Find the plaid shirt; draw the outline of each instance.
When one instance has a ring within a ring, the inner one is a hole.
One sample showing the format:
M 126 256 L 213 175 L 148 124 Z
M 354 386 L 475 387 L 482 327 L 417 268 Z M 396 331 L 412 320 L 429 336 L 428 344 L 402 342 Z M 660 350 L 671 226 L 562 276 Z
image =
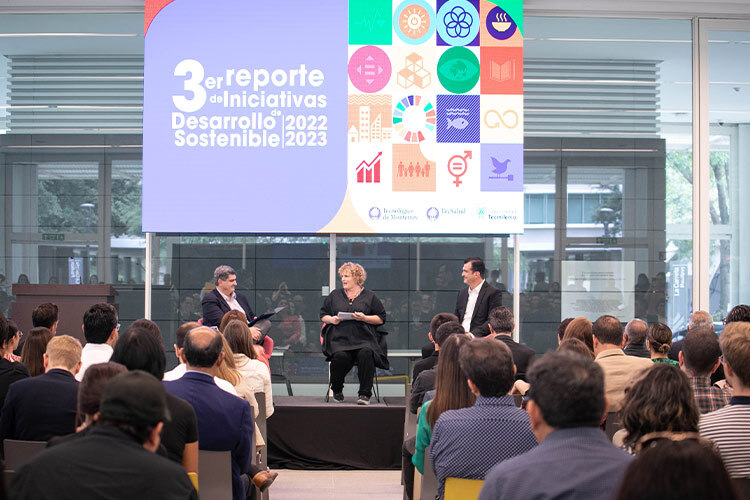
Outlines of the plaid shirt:
M 710 377 L 702 376 L 689 377 L 690 385 L 693 391 L 701 413 L 707 413 L 722 408 L 728 404 L 731 397 L 731 390 L 726 387 L 722 388 L 711 385 Z

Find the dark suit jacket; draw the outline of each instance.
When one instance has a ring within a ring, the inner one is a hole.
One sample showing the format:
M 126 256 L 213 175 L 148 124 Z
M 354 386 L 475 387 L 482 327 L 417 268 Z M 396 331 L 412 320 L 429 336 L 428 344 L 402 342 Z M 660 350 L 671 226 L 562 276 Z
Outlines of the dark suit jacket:
M 219 388 L 210 375 L 189 370 L 179 380 L 164 382 L 165 389 L 171 394 L 184 400 L 191 404 L 197 417 L 200 449 L 215 451 L 231 451 L 233 500 L 245 500 L 245 490 L 240 475 L 247 472 L 253 455 L 252 440 L 254 429 L 252 410 L 248 402 L 230 394 Z
M 470 332 L 478 337 L 484 337 L 489 334 L 488 319 L 489 312 L 493 309 L 502 305 L 502 293 L 496 288 L 490 285 L 485 281 L 480 288 L 479 295 L 476 302 L 470 324 Z M 462 324 L 468 301 L 468 287 L 460 289 L 456 304 L 455 313 Z
M 201 301 L 203 320 L 204 326 L 219 326 L 223 315 L 230 311 L 230 307 L 216 288 L 205 295 Z M 235 292 L 237 301 L 244 310 L 246 316 L 249 321 L 255 318 L 254 313 L 246 297 L 239 292 Z
M 413 369 L 412 381 L 415 381 L 420 373 L 426 370 L 428 370 L 436 367 L 438 360 L 439 351 L 434 351 L 429 357 L 417 361 L 414 366 Z
M 505 343 L 510 348 L 517 371 L 516 370 L 515 380 L 522 380 L 526 381 L 526 375 L 530 366 L 533 362 L 535 358 L 535 351 L 532 349 L 513 340 L 511 336 L 499 334 L 495 338 Z
M 27 378 L 14 383 L 10 387 L 3 406 L 0 418 L 0 439 L 12 439 L 38 441 L 46 441 L 55 436 L 62 436 L 75 432 L 75 421 L 77 405 L 78 383 L 69 371 L 61 369 L 54 369 L 37 377 Z

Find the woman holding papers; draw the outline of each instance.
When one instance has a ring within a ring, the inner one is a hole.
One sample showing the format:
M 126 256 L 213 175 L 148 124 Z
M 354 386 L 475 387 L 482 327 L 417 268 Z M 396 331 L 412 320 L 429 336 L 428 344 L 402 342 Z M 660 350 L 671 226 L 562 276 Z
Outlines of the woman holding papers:
M 361 405 L 369 404 L 376 366 L 385 368 L 389 366 L 379 337 L 385 332 L 378 332 L 377 327 L 385 323 L 386 311 L 380 299 L 371 291 L 362 287 L 367 277 L 362 265 L 350 262 L 342 264 L 338 271 L 343 288 L 336 289 L 327 296 L 320 311 L 320 317 L 324 324 L 323 333 L 323 352 L 330 363 L 330 378 L 334 401 L 343 402 L 343 387 L 345 376 L 356 363 L 358 367 L 359 386 L 357 403 Z

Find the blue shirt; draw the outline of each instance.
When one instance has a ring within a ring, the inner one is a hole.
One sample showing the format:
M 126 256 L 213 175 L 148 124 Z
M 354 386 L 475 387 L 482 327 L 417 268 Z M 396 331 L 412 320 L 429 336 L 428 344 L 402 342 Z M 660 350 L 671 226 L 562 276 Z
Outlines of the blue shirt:
M 445 479 L 449 477 L 476 479 L 483 479 L 489 470 L 498 463 L 529 451 L 538 444 L 531 430 L 528 415 L 524 410 L 516 408 L 512 396 L 492 397 L 488 398 L 479 396 L 472 407 L 446 411 L 438 419 L 434 427 L 430 447 L 430 456 L 439 484 L 439 493 L 442 498 Z
M 582 500 L 611 499 L 616 492 L 632 457 L 614 446 L 599 428 L 587 427 L 553 430 L 538 447 L 520 456 L 497 465 L 487 474 L 478 500 L 513 499 L 525 499 L 544 500 L 549 499 Z

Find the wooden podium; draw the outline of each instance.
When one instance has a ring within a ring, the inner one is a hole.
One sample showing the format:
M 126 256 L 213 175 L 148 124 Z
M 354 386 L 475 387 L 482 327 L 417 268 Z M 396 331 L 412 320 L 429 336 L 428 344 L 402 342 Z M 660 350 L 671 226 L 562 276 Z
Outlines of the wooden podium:
M 109 303 L 117 307 L 115 303 L 116 290 L 110 285 L 101 285 L 25 284 L 14 284 L 12 290 L 15 300 L 11 306 L 11 317 L 16 323 L 22 332 L 27 333 L 32 327 L 32 312 L 40 304 L 50 302 L 56 304 L 59 309 L 57 333 L 73 336 L 81 341 L 82 345 L 86 343 L 82 330 L 83 314 L 95 303 Z

